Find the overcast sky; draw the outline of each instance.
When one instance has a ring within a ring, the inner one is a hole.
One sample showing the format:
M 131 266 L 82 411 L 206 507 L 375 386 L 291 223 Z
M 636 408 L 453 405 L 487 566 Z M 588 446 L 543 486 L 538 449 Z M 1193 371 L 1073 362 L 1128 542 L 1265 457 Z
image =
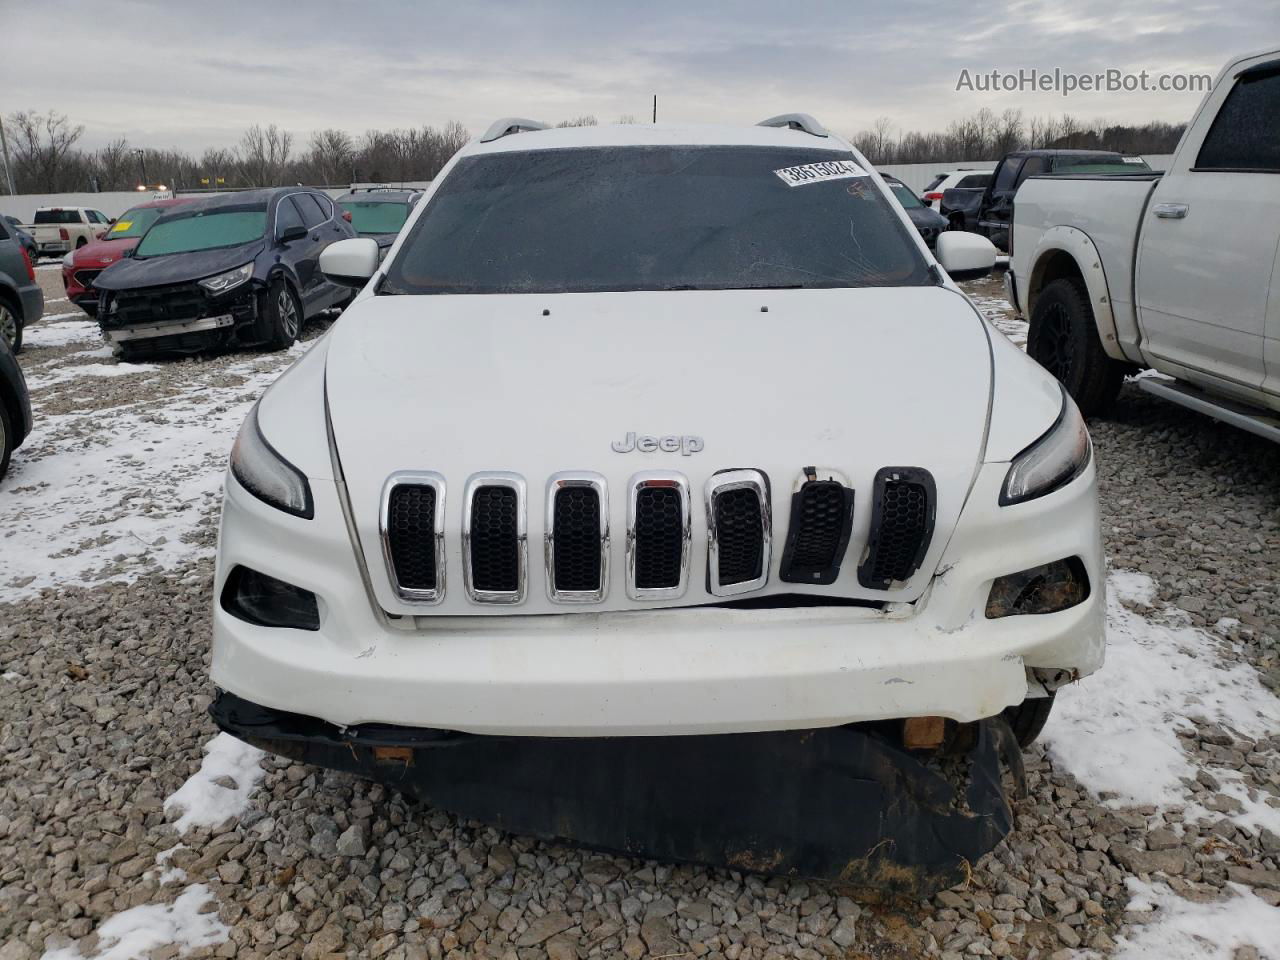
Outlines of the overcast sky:
M 553 122 L 587 113 L 609 122 L 625 115 L 648 119 L 651 94 L 658 94 L 659 120 L 752 122 L 779 112 L 806 111 L 845 135 L 888 115 L 899 129 L 941 129 L 951 119 L 983 107 L 1020 107 L 1026 115 L 1068 112 L 1082 120 L 1186 120 L 1200 100 L 1200 93 L 1073 94 L 956 92 L 959 74 L 1025 68 L 1091 73 L 1112 68 L 1133 72 L 1215 74 L 1228 58 L 1280 39 L 1280 4 L 1275 0 L 1190 0 L 1174 4 L 1144 0 L 989 0 L 962 4 L 940 0 L 731 3 L 650 1 L 621 4 L 578 2 L 503 3 L 481 0 L 447 3 L 236 0 L 148 2 L 144 0 L 0 0 L 0 112 L 58 110 L 86 128 L 82 144 L 91 148 L 122 135 L 134 145 L 192 150 L 234 144 L 248 125 L 274 122 L 295 132 L 301 144 L 313 129 L 332 126 L 351 131 L 460 121 L 476 134 L 499 116 L 519 115 Z

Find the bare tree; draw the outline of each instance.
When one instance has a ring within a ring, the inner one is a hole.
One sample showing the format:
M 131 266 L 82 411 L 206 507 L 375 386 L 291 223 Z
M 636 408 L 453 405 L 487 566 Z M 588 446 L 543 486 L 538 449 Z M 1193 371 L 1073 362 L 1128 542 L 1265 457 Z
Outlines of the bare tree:
M 555 126 L 559 128 L 591 126 L 595 126 L 599 123 L 594 115 L 582 115 L 575 118 L 558 122 Z
M 244 177 L 249 185 L 264 187 L 282 185 L 285 181 L 285 173 L 292 145 L 292 134 L 273 123 L 265 128 L 256 124 L 248 129 L 242 137 L 239 148 L 240 162 Z
M 6 119 L 13 138 L 12 151 L 18 189 L 33 192 L 56 192 L 84 186 L 80 178 L 83 164 L 78 153 L 73 153 L 73 148 L 83 133 L 84 125 L 72 125 L 66 116 L 53 111 L 47 114 L 24 111 L 12 115 Z
M 310 139 L 308 151 L 298 165 L 299 180 L 310 183 L 335 184 L 353 179 L 352 170 L 356 152 L 352 138 L 346 132 L 332 128 L 313 132 Z

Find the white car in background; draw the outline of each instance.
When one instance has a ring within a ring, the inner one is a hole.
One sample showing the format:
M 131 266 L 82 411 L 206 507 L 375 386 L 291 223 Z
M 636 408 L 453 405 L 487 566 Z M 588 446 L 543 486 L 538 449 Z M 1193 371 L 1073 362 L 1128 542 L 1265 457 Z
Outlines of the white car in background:
M 985 190 L 993 174 L 993 171 L 977 171 L 970 169 L 960 169 L 936 174 L 921 192 L 921 200 L 934 210 L 938 210 L 945 191 L 949 189 L 970 189 L 978 191 Z
M 935 260 L 881 180 L 852 146 L 801 114 L 749 127 L 626 125 L 557 129 L 506 119 L 455 155 L 414 210 L 383 263 L 372 238 L 338 241 L 320 257 L 326 276 L 364 289 L 329 332 L 262 397 L 238 436 L 226 482 L 217 568 L 212 671 L 219 725 L 298 753 L 300 742 L 349 743 L 354 758 L 368 725 L 414 740 L 443 731 L 512 737 L 643 737 L 808 729 L 871 721 L 940 718 L 962 725 L 1006 711 L 1024 742 L 1037 733 L 1058 686 L 1099 669 L 1104 655 L 1104 571 L 1090 440 L 1077 410 L 1057 383 L 987 322 L 953 281 L 988 274 L 997 258 L 989 241 L 967 234 L 942 234 Z

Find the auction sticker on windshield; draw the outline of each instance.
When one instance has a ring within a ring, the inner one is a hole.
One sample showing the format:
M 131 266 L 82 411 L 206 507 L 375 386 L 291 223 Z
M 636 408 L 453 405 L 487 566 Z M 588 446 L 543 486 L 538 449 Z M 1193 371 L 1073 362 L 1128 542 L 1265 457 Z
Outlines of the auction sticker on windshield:
M 833 180 L 868 176 L 867 172 L 856 163 L 850 160 L 836 160 L 807 164 L 774 170 L 775 174 L 791 187 Z
M 122 232 L 129 229 L 132 225 L 132 221 L 117 221 L 113 226 L 111 232 Z

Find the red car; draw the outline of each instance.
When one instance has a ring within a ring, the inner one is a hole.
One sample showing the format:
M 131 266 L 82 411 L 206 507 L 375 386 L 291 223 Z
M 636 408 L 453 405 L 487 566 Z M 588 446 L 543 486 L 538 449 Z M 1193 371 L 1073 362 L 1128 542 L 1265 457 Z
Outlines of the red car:
M 96 315 L 99 294 L 92 286 L 93 279 L 104 269 L 114 263 L 135 247 L 151 225 L 166 208 L 195 201 L 195 196 L 149 201 L 132 208 L 117 218 L 101 239 L 93 241 L 69 253 L 63 260 L 62 275 L 68 298 L 92 317 Z

